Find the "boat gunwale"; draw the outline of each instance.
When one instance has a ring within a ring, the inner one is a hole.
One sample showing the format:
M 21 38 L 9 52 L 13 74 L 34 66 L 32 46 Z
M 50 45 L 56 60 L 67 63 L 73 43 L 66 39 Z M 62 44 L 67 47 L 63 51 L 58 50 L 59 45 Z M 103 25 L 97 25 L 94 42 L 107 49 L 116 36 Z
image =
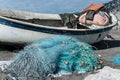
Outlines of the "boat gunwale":
M 99 28 L 95 29 L 78 29 L 64 28 L 57 27 L 53 26 L 55 27 L 52 26 L 48 27 L 50 26 L 46 26 L 32 23 L 22 21 L 9 18 L 2 16 L 0 16 L 0 19 L 2 19 L 12 22 L 21 24 L 35 27 L 44 28 L 58 30 L 71 31 L 93 31 L 100 30 L 104 31 L 104 29 L 106 29 L 111 28 L 117 24 L 117 21 L 112 24 L 110 25 Z M 116 20 L 117 20 L 117 17 L 114 15 L 112 13 L 112 16 L 115 16 Z M 63 27 L 68 27 L 66 26 L 60 26 Z

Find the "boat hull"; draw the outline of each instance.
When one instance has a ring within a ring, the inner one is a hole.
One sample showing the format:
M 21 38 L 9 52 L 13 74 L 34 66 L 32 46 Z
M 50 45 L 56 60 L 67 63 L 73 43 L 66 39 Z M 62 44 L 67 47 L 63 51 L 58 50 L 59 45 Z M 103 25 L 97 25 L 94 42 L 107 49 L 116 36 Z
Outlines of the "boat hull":
M 56 34 L 41 32 L 29 30 L 18 28 L 13 27 L 1 24 L 0 25 L 0 42 L 15 43 L 23 44 L 24 43 L 28 43 L 44 38 L 48 38 L 62 35 L 63 37 L 63 35 L 75 38 L 79 40 L 80 41 L 86 42 L 90 44 L 99 42 L 99 41 L 103 40 L 106 35 L 108 34 L 111 29 L 97 33 L 89 34 L 85 33 L 87 34 Z
M 24 19 L 32 19 L 37 18 L 44 21 L 47 25 L 46 21 L 52 21 L 54 23 L 58 25 L 55 21 L 61 21 L 59 14 L 43 14 L 27 12 L 20 11 L 8 10 L 1 10 L 0 8 L 0 42 L 9 43 L 16 43 L 21 44 L 28 43 L 44 38 L 49 38 L 59 36 L 66 36 L 75 38 L 79 40 L 80 41 L 85 42 L 91 44 L 96 43 L 104 39 L 104 38 L 109 32 L 117 23 L 117 18 L 112 14 L 111 13 L 112 19 L 112 24 L 111 24 L 107 26 L 103 26 L 99 28 L 93 29 L 71 29 L 64 26 L 60 27 L 56 26 L 46 26 L 41 24 L 41 25 L 30 23 L 14 19 L 13 18 Z M 8 18 L 8 17 L 12 17 L 12 18 Z M 48 22 L 50 23 L 52 22 Z M 4 17 L 5 16 L 7 17 Z

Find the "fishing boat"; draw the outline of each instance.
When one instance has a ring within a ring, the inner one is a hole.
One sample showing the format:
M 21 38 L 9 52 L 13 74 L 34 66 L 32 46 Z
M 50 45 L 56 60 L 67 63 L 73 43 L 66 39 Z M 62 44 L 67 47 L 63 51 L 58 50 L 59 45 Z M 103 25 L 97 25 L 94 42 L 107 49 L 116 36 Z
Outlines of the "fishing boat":
M 33 41 L 38 40 L 42 38 L 46 38 L 53 37 L 61 35 L 72 37 L 84 42 L 91 44 L 96 43 L 104 39 L 105 37 L 109 32 L 116 24 L 117 23 L 117 19 L 115 15 L 111 14 L 110 14 L 112 18 L 112 24 L 110 24 L 106 26 L 99 26 L 93 25 L 88 29 L 78 29 L 74 28 L 74 29 L 66 27 L 68 26 L 63 26 L 62 22 L 61 21 L 61 16 L 60 18 L 59 14 L 49 14 L 39 13 L 29 12 L 13 10 L 4 9 L 0 9 L 0 42 L 13 43 L 19 43 L 21 44 L 33 42 Z M 38 23 L 40 24 L 35 24 Z M 77 25 L 80 26 L 82 25 Z M 32 23 L 31 21 L 32 19 Z

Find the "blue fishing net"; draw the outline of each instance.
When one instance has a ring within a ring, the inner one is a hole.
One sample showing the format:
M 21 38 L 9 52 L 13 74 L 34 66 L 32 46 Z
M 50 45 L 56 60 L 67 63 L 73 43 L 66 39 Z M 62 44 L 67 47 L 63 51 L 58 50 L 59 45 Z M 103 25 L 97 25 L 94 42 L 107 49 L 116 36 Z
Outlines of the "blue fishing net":
M 14 60 L 5 70 L 5 72 L 9 74 L 19 80 L 43 80 L 50 74 L 65 73 L 71 73 L 76 72 L 81 73 L 89 71 L 94 71 L 94 69 L 101 68 L 102 66 L 102 64 L 100 64 L 100 60 L 94 55 L 94 52 L 91 45 L 87 44 L 83 42 L 79 42 L 75 39 L 69 37 L 63 36 L 57 36 L 59 37 L 51 38 L 42 39 L 26 46 L 26 47 L 15 56 Z
M 120 65 L 120 54 L 118 54 L 114 56 L 113 59 L 113 63 L 118 64 L 116 65 Z

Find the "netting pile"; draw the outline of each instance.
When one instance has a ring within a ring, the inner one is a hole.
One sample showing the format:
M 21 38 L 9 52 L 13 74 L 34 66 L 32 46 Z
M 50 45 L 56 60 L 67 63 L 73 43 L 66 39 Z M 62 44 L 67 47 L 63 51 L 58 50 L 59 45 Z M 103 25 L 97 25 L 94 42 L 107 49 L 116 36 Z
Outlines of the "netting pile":
M 118 11 L 120 11 L 120 0 L 111 0 L 110 2 L 106 3 L 105 4 L 106 8 L 110 11 L 114 13 Z
M 55 74 L 60 72 L 65 73 L 72 73 L 75 71 L 79 73 L 89 71 L 94 71 L 94 69 L 98 69 L 102 67 L 101 59 L 100 61 L 94 54 L 94 50 L 93 52 L 92 46 L 82 42 L 79 42 L 75 39 L 70 38 L 65 36 L 60 36 L 58 37 L 52 38 L 42 39 L 27 46 L 15 56 L 14 60 L 5 70 L 5 72 L 9 74 L 19 80 L 43 80 L 50 74 Z
M 114 56 L 113 59 L 113 63 L 118 64 L 116 65 L 120 65 L 120 54 L 118 54 Z

